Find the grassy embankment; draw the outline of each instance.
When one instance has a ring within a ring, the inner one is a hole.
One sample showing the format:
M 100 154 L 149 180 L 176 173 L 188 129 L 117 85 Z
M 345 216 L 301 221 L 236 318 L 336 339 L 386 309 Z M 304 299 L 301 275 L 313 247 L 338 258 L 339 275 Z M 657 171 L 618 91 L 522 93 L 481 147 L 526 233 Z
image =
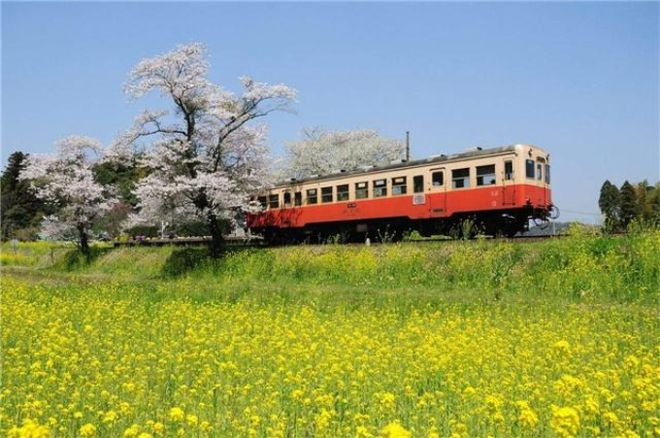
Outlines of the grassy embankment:
M 46 429 L 57 435 L 136 436 L 140 433 L 231 436 L 242 435 L 374 436 L 410 432 L 415 436 L 536 435 L 609 435 L 658 433 L 657 301 L 660 276 L 660 232 L 614 237 L 577 235 L 566 239 L 531 243 L 461 242 L 362 247 L 318 246 L 237 251 L 216 262 L 203 261 L 199 249 L 155 248 L 100 249 L 91 265 L 80 264 L 66 248 L 54 249 L 44 244 L 24 244 L 16 253 L 6 244 L 0 257 L 3 267 L 2 292 L 3 388 L 0 412 L 3 433 Z

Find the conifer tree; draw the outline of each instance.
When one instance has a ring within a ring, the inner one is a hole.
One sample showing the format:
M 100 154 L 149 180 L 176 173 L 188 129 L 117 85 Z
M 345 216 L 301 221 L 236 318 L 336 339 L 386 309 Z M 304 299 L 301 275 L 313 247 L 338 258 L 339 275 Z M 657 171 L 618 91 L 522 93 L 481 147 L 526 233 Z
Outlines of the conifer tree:
M 618 188 L 607 179 L 603 184 L 601 188 L 599 200 L 599 205 L 601 212 L 605 217 L 604 225 L 606 231 L 611 232 L 615 231 L 619 228 L 620 220 L 619 214 L 620 212 L 620 194 Z
M 1 193 L 0 201 L 1 227 L 2 239 L 14 238 L 21 233 L 26 237 L 29 233 L 34 237 L 44 214 L 44 203 L 35 196 L 29 189 L 29 183 L 19 179 L 19 175 L 26 166 L 28 155 L 20 151 L 16 151 L 9 156 L 7 166 L 0 179 Z M 27 232 L 32 228 L 32 233 Z M 21 229 L 25 232 L 20 233 Z
M 635 188 L 626 180 L 620 190 L 621 201 L 620 202 L 620 216 L 621 224 L 624 229 L 635 219 L 639 217 L 639 205 Z

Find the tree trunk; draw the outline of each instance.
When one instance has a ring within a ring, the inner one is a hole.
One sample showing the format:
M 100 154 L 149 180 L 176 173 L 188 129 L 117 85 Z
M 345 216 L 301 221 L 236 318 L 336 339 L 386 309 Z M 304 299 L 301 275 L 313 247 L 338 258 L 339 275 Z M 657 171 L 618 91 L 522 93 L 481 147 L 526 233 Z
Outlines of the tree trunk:
M 224 238 L 222 232 L 222 227 L 220 222 L 215 214 L 210 213 L 208 216 L 209 229 L 211 234 L 211 240 L 209 244 L 209 248 L 210 254 L 212 258 L 219 258 L 224 250 L 225 243 Z
M 89 246 L 88 237 L 84 226 L 78 226 L 79 236 L 79 240 L 80 248 L 82 253 L 85 257 L 87 262 L 91 262 L 91 251 Z

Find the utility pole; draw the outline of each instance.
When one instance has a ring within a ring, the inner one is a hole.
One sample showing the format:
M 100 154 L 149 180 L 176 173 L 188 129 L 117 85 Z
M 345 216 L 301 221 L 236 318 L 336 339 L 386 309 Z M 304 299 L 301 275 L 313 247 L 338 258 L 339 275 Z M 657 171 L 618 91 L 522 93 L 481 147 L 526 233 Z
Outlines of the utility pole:
M 406 131 L 406 155 L 405 157 L 407 163 L 410 159 L 410 132 L 408 131 Z

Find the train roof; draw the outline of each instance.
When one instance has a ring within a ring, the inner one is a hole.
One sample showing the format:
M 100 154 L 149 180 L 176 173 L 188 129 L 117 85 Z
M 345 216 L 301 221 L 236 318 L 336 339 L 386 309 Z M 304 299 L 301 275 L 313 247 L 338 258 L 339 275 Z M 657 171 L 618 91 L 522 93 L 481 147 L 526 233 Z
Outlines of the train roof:
M 538 148 L 536 146 L 527 144 L 516 144 L 506 146 L 484 149 L 478 147 L 459 153 L 451 154 L 447 155 L 443 154 L 437 155 L 422 159 L 407 161 L 403 160 L 400 162 L 386 165 L 366 167 L 316 176 L 312 176 L 299 179 L 291 179 L 277 183 L 273 188 L 279 188 L 296 184 L 318 181 L 330 180 L 335 178 L 365 174 L 418 166 L 434 163 L 439 163 L 451 161 L 459 161 L 462 159 L 467 159 L 499 154 L 509 152 L 514 152 L 517 148 L 524 147 Z

